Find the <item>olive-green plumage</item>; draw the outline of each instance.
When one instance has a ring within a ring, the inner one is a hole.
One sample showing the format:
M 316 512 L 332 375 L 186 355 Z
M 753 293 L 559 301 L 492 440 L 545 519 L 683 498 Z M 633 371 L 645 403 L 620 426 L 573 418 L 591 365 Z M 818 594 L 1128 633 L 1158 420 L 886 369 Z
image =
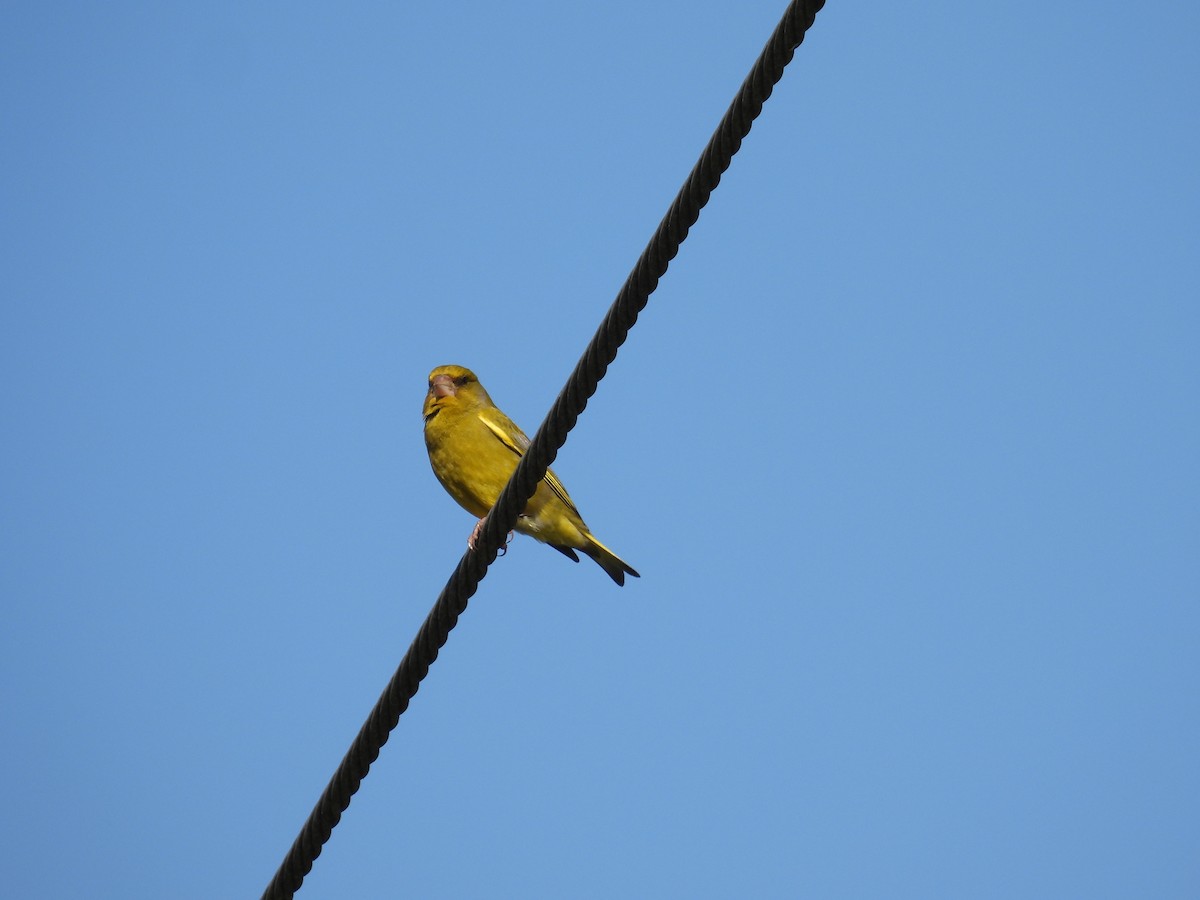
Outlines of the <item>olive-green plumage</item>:
M 472 371 L 460 366 L 440 366 L 431 372 L 423 410 L 425 439 L 433 472 L 450 495 L 468 512 L 482 519 L 494 504 L 530 443 L 528 437 L 495 405 Z M 578 562 L 577 549 L 595 560 L 619 586 L 624 584 L 626 573 L 638 578 L 638 573 L 592 535 L 555 473 L 548 471 L 517 521 L 515 529 L 544 542 Z

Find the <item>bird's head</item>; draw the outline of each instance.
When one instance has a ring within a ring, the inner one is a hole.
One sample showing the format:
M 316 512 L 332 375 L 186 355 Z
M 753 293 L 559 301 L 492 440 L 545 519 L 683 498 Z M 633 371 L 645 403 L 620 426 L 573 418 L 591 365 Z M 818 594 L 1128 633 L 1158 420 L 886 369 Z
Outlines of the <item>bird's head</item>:
M 492 405 L 491 399 L 472 371 L 461 366 L 449 365 L 436 367 L 430 374 L 428 384 L 428 391 L 424 401 L 423 416 L 427 422 L 442 409 L 453 408 L 465 409 Z

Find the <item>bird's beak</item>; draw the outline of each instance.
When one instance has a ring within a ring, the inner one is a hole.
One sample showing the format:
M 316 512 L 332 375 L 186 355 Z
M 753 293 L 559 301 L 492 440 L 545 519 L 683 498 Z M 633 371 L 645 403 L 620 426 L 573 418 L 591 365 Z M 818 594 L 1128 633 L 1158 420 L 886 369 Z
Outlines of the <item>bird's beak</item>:
M 438 399 L 456 395 L 457 389 L 451 376 L 443 374 L 434 377 L 430 388 L 432 396 Z

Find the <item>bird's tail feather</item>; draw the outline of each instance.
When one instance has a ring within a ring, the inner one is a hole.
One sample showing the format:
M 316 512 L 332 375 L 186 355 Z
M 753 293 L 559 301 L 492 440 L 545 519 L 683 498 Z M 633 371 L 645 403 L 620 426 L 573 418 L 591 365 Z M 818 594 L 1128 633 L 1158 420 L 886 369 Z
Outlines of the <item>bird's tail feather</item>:
M 588 533 L 589 545 L 579 549 L 601 566 L 608 575 L 620 586 L 624 585 L 626 574 L 636 577 L 640 577 L 639 573 L 594 537 Z

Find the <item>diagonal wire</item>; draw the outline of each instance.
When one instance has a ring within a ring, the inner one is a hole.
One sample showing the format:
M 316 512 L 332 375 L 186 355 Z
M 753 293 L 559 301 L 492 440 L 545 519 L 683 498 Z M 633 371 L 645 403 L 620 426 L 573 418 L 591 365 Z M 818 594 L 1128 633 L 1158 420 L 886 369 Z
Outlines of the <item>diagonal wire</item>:
M 460 560 L 397 669 L 308 818 L 262 897 L 266 900 L 282 900 L 295 894 L 398 722 L 498 552 L 499 547 L 556 456 L 639 315 L 710 196 L 813 21 L 825 0 L 793 0 L 613 303 L 490 513 L 473 550 L 467 552 Z

